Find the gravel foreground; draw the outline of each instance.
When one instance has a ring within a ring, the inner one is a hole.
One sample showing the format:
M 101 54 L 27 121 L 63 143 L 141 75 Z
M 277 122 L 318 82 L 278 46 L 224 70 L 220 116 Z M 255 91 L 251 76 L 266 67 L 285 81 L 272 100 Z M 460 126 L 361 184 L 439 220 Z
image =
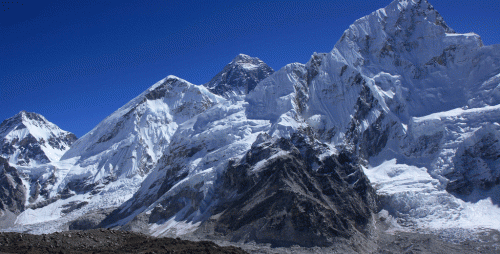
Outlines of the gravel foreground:
M 362 239 L 352 239 L 338 242 L 333 246 L 326 248 L 315 247 L 309 248 L 294 246 L 287 248 L 274 248 L 269 245 L 250 243 L 236 243 L 217 241 L 217 244 L 209 241 L 193 241 L 169 238 L 157 238 L 138 233 L 123 231 L 103 229 L 96 229 L 84 231 L 69 231 L 43 235 L 35 235 L 19 233 L 0 232 L 0 254 L 9 253 L 139 253 L 147 254 L 160 253 L 225 253 L 229 254 L 252 253 L 373 253 L 379 254 L 402 253 L 500 253 L 500 232 L 496 231 L 486 234 L 481 241 L 466 241 L 459 243 L 446 242 L 436 235 L 402 232 L 397 232 L 393 234 L 382 233 L 375 238 L 367 241 Z
M 78 231 L 69 231 L 43 235 L 35 235 L 19 233 L 8 233 L 4 232 L 0 233 L 0 254 L 7 253 L 61 253 L 59 254 L 74 253 L 141 253 L 145 254 L 162 253 L 184 253 L 239 254 L 248 253 L 239 248 L 231 246 L 222 247 L 208 241 L 195 242 L 186 240 L 167 238 L 156 238 L 141 234 L 124 231 L 120 231 L 103 229 L 94 229 L 96 230 Z
M 354 254 L 358 253 L 381 254 L 425 254 L 429 253 L 436 254 L 443 254 L 447 253 L 460 254 L 500 254 L 500 244 L 496 244 L 470 241 L 459 243 L 453 243 L 441 240 L 438 236 L 424 234 L 400 232 L 393 235 L 383 235 L 374 242 L 359 245 L 348 241 L 338 243 L 330 247 L 318 247 L 306 248 L 297 246 L 293 246 L 289 248 L 273 248 L 269 245 L 255 244 L 235 244 L 251 254 L 343 254 Z M 227 243 L 216 242 L 221 245 L 227 245 Z

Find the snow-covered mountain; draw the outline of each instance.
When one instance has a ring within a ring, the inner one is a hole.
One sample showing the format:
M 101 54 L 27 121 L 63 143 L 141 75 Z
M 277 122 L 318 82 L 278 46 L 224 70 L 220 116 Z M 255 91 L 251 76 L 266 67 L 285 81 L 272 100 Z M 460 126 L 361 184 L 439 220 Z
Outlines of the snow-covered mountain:
M 29 192 L 27 210 L 17 218 L 18 223 L 30 228 L 37 232 L 45 232 L 39 228 L 48 220 L 58 220 L 49 230 L 58 230 L 79 227 L 81 221 L 70 223 L 81 217 L 89 217 L 88 213 L 105 212 L 120 205 L 134 194 L 169 145 L 179 125 L 215 105 L 226 100 L 209 92 L 205 87 L 195 85 L 174 76 L 168 76 L 151 87 L 106 118 L 91 131 L 75 142 L 59 161 L 33 167 L 20 167 L 19 170 L 26 176 Z
M 75 190 L 82 190 L 93 185 L 104 183 L 122 178 L 131 178 L 137 176 L 141 178 L 147 176 L 170 143 L 173 135 L 180 124 L 203 112 L 224 99 L 213 94 L 202 86 L 197 86 L 174 76 L 169 76 L 154 85 L 109 116 L 100 123 L 92 130 L 77 141 L 63 156 L 62 160 L 78 157 L 77 165 L 79 169 L 73 168 L 66 177 L 67 184 L 74 183 Z M 77 184 L 77 180 L 82 182 Z
M 36 165 L 54 161 L 58 161 L 61 157 L 77 139 L 75 135 L 69 132 L 61 130 L 59 127 L 49 121 L 39 114 L 22 111 L 16 115 L 3 121 L 0 125 L 1 156 L 7 159 L 11 165 Z
M 500 45 L 484 46 L 478 34 L 456 34 L 427 0 L 395 0 L 386 7 L 356 21 L 347 29 L 330 53 L 314 54 L 306 64 L 292 63 L 275 72 L 260 60 L 240 54 L 207 84 L 198 86 L 173 76 L 166 77 L 105 119 L 90 132 L 78 140 L 59 161 L 33 167 L 20 167 L 29 194 L 28 209 L 19 215 L 15 226 L 10 229 L 43 232 L 72 228 L 113 227 L 137 231 L 157 236 L 191 236 L 273 244 L 279 246 L 301 245 L 306 246 L 329 245 L 337 238 L 368 237 L 374 225 L 373 215 L 377 213 L 392 217 L 399 229 L 444 232 L 459 238 L 461 230 L 500 229 L 500 89 Z

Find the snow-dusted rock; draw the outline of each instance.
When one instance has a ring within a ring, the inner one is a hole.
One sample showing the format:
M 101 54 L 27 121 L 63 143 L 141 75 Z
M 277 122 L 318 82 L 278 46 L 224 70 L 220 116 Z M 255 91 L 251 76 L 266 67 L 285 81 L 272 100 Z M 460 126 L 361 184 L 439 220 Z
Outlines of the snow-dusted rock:
M 11 165 L 30 165 L 34 166 L 53 161 L 58 161 L 61 157 L 77 139 L 75 135 L 69 132 L 62 130 L 57 126 L 49 121 L 39 114 L 22 111 L 16 115 L 3 121 L 0 125 L 0 134 L 1 156 L 7 159 Z
M 244 54 L 240 54 L 233 59 L 230 63 L 226 65 L 222 71 L 212 78 L 212 80 L 204 85 L 213 93 L 229 98 L 245 95 L 252 91 L 260 81 L 266 78 L 274 72 L 274 70 L 258 58 L 251 57 Z

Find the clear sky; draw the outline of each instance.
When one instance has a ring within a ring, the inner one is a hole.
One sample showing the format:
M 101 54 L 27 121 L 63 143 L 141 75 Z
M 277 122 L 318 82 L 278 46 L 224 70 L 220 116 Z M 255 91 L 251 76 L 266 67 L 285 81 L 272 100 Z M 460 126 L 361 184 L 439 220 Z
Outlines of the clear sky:
M 196 84 L 206 83 L 239 53 L 258 57 L 276 70 L 289 63 L 296 62 L 306 63 L 314 52 L 330 52 L 343 32 L 355 20 L 389 4 L 391 0 L 263 1 L 211 1 L 171 0 L 167 1 L 57 0 L 1 2 L 0 19 L 0 121 L 10 117 L 22 110 L 39 113 L 65 130 L 70 131 L 81 137 L 107 116 L 162 78 L 172 74 Z M 475 32 L 480 35 L 486 45 L 500 43 L 500 5 L 497 0 L 429 0 L 456 32 Z

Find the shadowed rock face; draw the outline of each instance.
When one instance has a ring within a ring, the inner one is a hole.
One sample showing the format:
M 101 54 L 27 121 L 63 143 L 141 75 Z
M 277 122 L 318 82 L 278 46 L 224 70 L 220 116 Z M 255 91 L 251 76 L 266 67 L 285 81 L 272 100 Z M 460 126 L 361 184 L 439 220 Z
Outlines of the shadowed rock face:
M 219 73 L 208 83 L 204 85 L 213 93 L 227 97 L 233 94 L 236 95 L 244 95 L 252 91 L 259 82 L 274 73 L 274 70 L 258 58 L 254 58 L 243 54 L 240 54 Z
M 215 222 L 215 232 L 228 236 L 234 241 L 246 240 L 261 243 L 270 243 L 274 246 L 289 246 L 293 245 L 310 246 L 328 246 L 338 237 L 349 238 L 355 234 L 366 233 L 372 214 L 376 209 L 376 195 L 360 167 L 349 154 L 342 152 L 338 155 L 332 155 L 323 160 L 307 158 L 316 155 L 317 150 L 302 137 L 295 136 L 290 140 L 280 139 L 254 146 L 242 160 L 230 163 L 226 173 L 222 177 L 218 194 L 222 199 L 221 204 L 213 213 L 219 215 Z M 279 150 L 284 155 L 275 157 L 267 162 L 264 167 L 256 167 L 262 159 L 268 159 Z M 312 166 L 316 163 L 320 165 L 315 171 Z
M 19 214 L 21 212 L 25 209 L 24 205 L 26 201 L 26 190 L 19 175 L 19 174 L 15 168 L 10 166 L 7 160 L 1 157 L 0 158 L 0 210 L 8 210 L 15 214 Z

